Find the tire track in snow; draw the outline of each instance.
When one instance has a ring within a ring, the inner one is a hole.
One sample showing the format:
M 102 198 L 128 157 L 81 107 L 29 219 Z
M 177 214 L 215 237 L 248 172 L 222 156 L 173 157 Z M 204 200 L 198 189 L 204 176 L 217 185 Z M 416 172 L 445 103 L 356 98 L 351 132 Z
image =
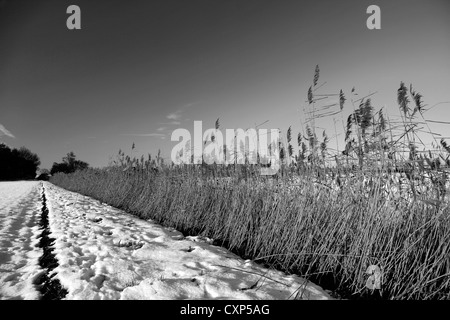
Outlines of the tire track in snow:
M 43 248 L 43 254 L 39 259 L 39 264 L 45 271 L 36 279 L 35 283 L 39 286 L 39 290 L 42 295 L 42 300 L 59 300 L 63 298 L 68 294 L 67 290 L 63 288 L 60 282 L 53 271 L 59 264 L 53 252 L 54 248 L 55 239 L 51 237 L 51 232 L 49 226 L 48 212 L 45 193 L 45 187 L 42 185 L 42 212 L 41 219 L 39 223 L 43 230 L 40 236 L 39 247 Z

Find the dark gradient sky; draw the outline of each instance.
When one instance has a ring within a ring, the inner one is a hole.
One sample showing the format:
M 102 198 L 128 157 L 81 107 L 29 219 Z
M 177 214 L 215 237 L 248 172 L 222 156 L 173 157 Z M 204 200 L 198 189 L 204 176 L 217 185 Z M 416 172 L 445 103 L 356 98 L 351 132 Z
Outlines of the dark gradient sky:
M 321 68 L 320 82 L 327 81 L 322 92 L 335 93 L 343 89 L 348 98 L 354 85 L 360 96 L 376 91 L 373 101 L 376 109 L 385 106 L 391 117 L 398 115 L 396 92 L 401 80 L 415 86 L 429 106 L 450 100 L 450 0 L 347 1 L 179 0 L 123 1 L 107 0 L 43 1 L 0 0 L 0 140 L 14 147 L 26 146 L 41 157 L 43 167 L 48 168 L 70 151 L 93 166 L 104 166 L 121 148 L 130 154 L 132 142 L 136 143 L 135 155 L 156 153 L 159 148 L 169 160 L 171 148 L 177 143 L 170 141 L 170 134 L 177 127 L 193 130 L 193 120 L 204 120 L 204 129 L 214 126 L 215 119 L 220 118 L 222 128 L 247 128 L 269 120 L 263 127 L 287 129 L 291 124 L 295 133 L 304 119 L 302 109 L 317 63 Z M 71 4 L 80 5 L 82 30 L 69 31 L 66 27 L 66 8 Z M 368 30 L 366 8 L 374 3 L 381 7 L 381 30 Z M 450 104 L 444 102 L 427 113 L 429 119 L 450 121 Z M 331 136 L 335 131 L 332 118 L 319 123 Z M 450 137 L 450 126 L 434 125 L 432 129 Z M 345 110 L 349 113 L 352 107 L 348 102 Z

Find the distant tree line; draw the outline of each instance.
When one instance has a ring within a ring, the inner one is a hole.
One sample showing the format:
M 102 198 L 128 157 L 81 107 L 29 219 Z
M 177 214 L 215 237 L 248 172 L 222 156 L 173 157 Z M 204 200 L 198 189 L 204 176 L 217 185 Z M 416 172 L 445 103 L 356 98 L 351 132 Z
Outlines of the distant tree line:
M 75 155 L 74 152 L 69 152 L 66 156 L 62 158 L 63 162 L 59 163 L 54 162 L 50 172 L 53 176 L 56 173 L 60 172 L 65 173 L 71 173 L 76 171 L 85 169 L 89 167 L 89 164 L 80 160 L 77 160 Z
M 40 165 L 40 161 L 39 157 L 28 149 L 24 147 L 17 149 L 12 149 L 4 143 L 0 143 L 0 181 L 11 180 L 21 180 L 34 179 L 36 175 L 36 171 Z

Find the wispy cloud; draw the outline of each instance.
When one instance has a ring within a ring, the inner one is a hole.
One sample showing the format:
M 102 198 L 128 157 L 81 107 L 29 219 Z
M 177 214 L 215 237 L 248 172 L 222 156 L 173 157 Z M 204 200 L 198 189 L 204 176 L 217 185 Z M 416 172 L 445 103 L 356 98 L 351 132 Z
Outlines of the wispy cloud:
M 158 131 L 163 131 L 167 129 L 166 127 L 161 127 L 156 130 Z
M 1 124 L 0 125 L 0 136 L 5 135 L 11 137 L 11 138 L 15 138 L 16 137 Z
M 182 123 L 179 121 L 170 121 L 172 122 L 159 123 L 162 125 L 179 125 Z
M 166 118 L 173 121 L 165 123 L 159 123 L 162 125 L 180 125 L 182 120 L 183 120 L 183 114 L 186 110 L 193 106 L 198 104 L 200 102 L 193 102 L 183 105 L 181 108 L 174 112 L 172 112 L 167 115 L 166 114 Z M 185 121 L 188 119 L 184 119 Z
M 178 111 L 171 113 L 166 116 L 167 119 L 173 120 L 177 120 L 181 119 L 181 116 L 182 110 L 178 110 Z
M 200 102 L 191 102 L 193 103 L 189 103 L 183 106 L 182 109 L 190 108 L 191 107 L 198 104 Z
M 158 123 L 161 125 L 172 126 L 181 124 L 181 121 L 185 121 L 189 120 L 183 114 L 186 110 L 193 106 L 198 104 L 200 102 L 194 102 L 183 105 L 179 110 L 172 112 L 165 116 L 168 119 L 173 121 L 168 122 L 164 122 Z M 167 129 L 169 128 L 163 127 L 158 129 L 158 131 L 162 131 Z

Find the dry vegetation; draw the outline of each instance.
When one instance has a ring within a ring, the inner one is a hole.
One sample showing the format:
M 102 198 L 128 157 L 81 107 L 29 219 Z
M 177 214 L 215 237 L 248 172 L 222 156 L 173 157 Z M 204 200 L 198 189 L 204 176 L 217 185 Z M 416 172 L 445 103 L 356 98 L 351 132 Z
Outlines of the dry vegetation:
M 426 150 L 419 137 L 424 133 L 437 137 L 429 128 L 423 116 L 426 111 L 421 95 L 402 83 L 398 92 L 400 115 L 397 121 L 389 119 L 382 109 L 375 112 L 369 97 L 357 98 L 352 89 L 351 114 L 344 120 L 343 111 L 349 104 L 342 91 L 335 95 L 335 103 L 322 103 L 334 95 L 319 95 L 319 70 L 317 66 L 305 109 L 306 121 L 302 125 L 305 131 L 297 136 L 298 155 L 294 155 L 290 127 L 284 142 L 280 141 L 280 151 L 283 163 L 280 173 L 275 177 L 263 177 L 258 174 L 259 165 L 189 165 L 179 166 L 165 165 L 160 157 L 133 159 L 120 152 L 116 161 L 107 168 L 82 170 L 68 175 L 58 174 L 52 178 L 52 182 L 67 189 L 85 194 L 137 215 L 144 219 L 152 219 L 164 225 L 174 227 L 187 234 L 208 236 L 242 256 L 288 272 L 299 274 L 346 298 L 421 299 L 450 299 L 450 208 L 447 194 L 450 149 L 444 140 L 436 140 L 432 150 Z M 345 136 L 344 150 L 329 150 L 329 137 L 323 132 L 321 142 L 317 137 L 315 123 L 322 117 L 335 117 L 341 121 Z M 368 279 L 367 268 L 372 265 L 378 266 L 382 271 L 381 288 L 372 290 L 365 287 Z

